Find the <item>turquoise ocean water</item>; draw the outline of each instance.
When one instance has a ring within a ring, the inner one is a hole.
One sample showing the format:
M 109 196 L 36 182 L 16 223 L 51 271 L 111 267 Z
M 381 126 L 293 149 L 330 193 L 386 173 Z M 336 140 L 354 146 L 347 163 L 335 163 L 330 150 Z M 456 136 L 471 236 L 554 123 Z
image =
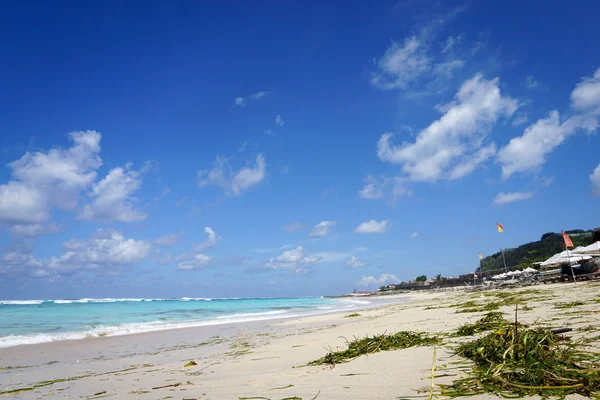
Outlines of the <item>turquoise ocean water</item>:
M 289 298 L 252 298 L 224 299 L 182 298 L 180 299 L 101 299 L 0 301 L 0 348 L 20 345 L 103 336 L 113 336 L 179 328 L 260 321 L 278 318 L 295 317 L 368 307 L 372 303 L 365 299 Z

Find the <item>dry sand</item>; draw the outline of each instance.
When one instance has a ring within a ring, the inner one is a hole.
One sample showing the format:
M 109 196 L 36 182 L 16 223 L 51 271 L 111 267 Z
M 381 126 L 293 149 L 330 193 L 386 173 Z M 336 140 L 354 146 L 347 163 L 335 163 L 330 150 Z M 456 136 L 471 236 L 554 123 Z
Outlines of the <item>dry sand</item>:
M 358 317 L 346 318 L 346 314 L 330 314 L 292 320 L 251 323 L 235 326 L 192 328 L 144 334 L 23 346 L 0 349 L 0 396 L 8 391 L 36 387 L 32 390 L 4 395 L 16 399 L 93 399 L 116 398 L 149 399 L 225 399 L 252 398 L 277 400 L 293 398 L 328 400 L 333 399 L 393 399 L 411 397 L 427 398 L 427 393 L 418 393 L 429 388 L 434 348 L 422 347 L 371 354 L 334 367 L 305 367 L 306 363 L 324 356 L 329 348 L 339 350 L 345 348 L 345 338 L 408 330 L 431 332 L 450 332 L 466 322 L 478 319 L 483 313 L 457 313 L 452 305 L 470 300 L 491 301 L 481 292 L 428 292 L 412 294 L 409 301 L 361 311 Z M 596 301 L 600 285 L 592 283 L 543 285 L 532 287 L 548 293 L 552 299 L 527 303 L 533 310 L 519 312 L 519 319 L 524 322 L 542 322 L 557 327 L 573 327 L 572 336 L 597 335 L 600 322 Z M 449 363 L 457 358 L 452 355 L 452 344 L 447 344 L 437 349 L 436 362 L 438 373 L 456 376 Z M 567 309 L 555 309 L 556 302 L 584 301 L 585 305 Z M 514 307 L 502 307 L 508 319 L 514 314 Z M 436 379 L 436 383 L 450 383 L 453 376 Z M 596 332 L 577 329 L 594 325 Z M 184 367 L 185 362 L 195 360 L 196 366 Z M 477 398 L 494 398 L 490 395 Z M 526 289 L 502 289 L 519 291 Z

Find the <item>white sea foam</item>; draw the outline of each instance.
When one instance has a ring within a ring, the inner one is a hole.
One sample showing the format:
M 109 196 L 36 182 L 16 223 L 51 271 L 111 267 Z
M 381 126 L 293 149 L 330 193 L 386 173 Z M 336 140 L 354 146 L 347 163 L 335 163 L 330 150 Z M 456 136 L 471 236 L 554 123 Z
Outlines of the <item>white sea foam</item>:
M 145 323 L 135 323 L 125 324 L 118 326 L 100 326 L 86 331 L 45 334 L 19 335 L 12 335 L 4 337 L 0 337 L 0 348 L 11 347 L 20 345 L 44 343 L 58 341 L 81 339 L 87 339 L 96 337 L 119 336 L 133 334 L 176 329 L 218 325 L 222 325 L 232 323 L 238 323 L 262 321 L 280 318 L 287 311 L 279 310 L 267 312 L 249 313 L 236 314 L 210 320 L 206 320 L 179 322 L 169 322 L 157 321 Z M 285 317 L 298 317 L 304 314 L 289 314 Z
M 43 300 L 2 300 L 1 299 L 0 304 L 11 305 L 34 305 L 41 304 L 45 301 Z
M 31 344 L 109 336 L 116 336 L 174 329 L 197 327 L 270 320 L 284 318 L 293 318 L 314 315 L 332 313 L 358 308 L 365 308 L 371 305 L 375 305 L 374 302 L 355 299 L 336 299 L 325 305 L 321 305 L 309 310 L 292 309 L 288 310 L 274 310 L 251 313 L 240 313 L 221 316 L 212 319 L 188 321 L 156 321 L 144 323 L 130 323 L 117 326 L 98 326 L 85 331 L 20 335 L 15 335 L 0 337 L 0 348 Z M 57 304 L 84 303 L 98 303 L 134 301 L 161 301 L 165 300 L 176 301 L 210 301 L 210 299 L 202 298 L 170 299 L 113 299 L 109 298 L 103 299 L 84 298 L 75 300 L 53 300 Z M 44 300 L 32 300 L 18 301 L 12 300 L 10 301 L 0 301 L 0 304 L 42 304 Z

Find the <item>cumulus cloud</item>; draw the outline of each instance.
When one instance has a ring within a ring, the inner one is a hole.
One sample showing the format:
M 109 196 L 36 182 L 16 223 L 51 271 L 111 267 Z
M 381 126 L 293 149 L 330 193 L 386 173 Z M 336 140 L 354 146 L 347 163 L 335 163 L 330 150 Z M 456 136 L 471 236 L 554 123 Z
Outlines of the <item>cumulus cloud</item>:
M 159 246 L 172 246 L 178 243 L 179 241 L 183 236 L 183 232 L 179 232 L 181 233 L 175 233 L 169 234 L 159 237 L 153 241 L 154 245 Z
M 592 184 L 592 190 L 595 195 L 600 196 L 600 164 L 599 164 L 590 176 L 591 186 Z
M 184 253 L 178 256 L 174 256 L 170 254 L 166 254 L 156 260 L 158 262 L 162 264 L 170 264 L 177 263 L 177 269 L 182 270 L 200 270 L 212 263 L 215 257 L 204 254 L 205 251 L 216 246 L 221 239 L 212 228 L 206 226 L 203 231 L 208 235 L 206 240 L 196 246 L 193 251 Z M 168 235 L 162 238 L 164 243 L 166 242 L 170 243 L 172 238 Z
M 138 200 L 131 195 L 141 188 L 142 181 L 139 173 L 130 169 L 127 165 L 125 168 L 119 167 L 110 170 L 106 177 L 94 185 L 91 194 L 92 200 L 90 204 L 86 204 L 79 215 L 79 218 L 83 220 L 111 222 L 115 221 L 122 222 L 136 222 L 146 220 L 147 214 L 139 210 L 135 209 L 134 204 Z
M 384 89 L 404 89 L 411 82 L 415 80 L 431 68 L 432 61 L 428 54 L 426 44 L 420 39 L 415 36 L 411 36 L 406 38 L 403 43 L 393 42 L 391 46 L 387 49 L 383 56 L 376 61 L 377 71 L 372 75 L 371 82 L 374 86 Z
M 202 269 L 210 264 L 214 260 L 214 256 L 210 256 L 200 253 L 194 255 L 189 259 L 184 261 L 178 264 L 177 269 L 180 270 L 197 270 Z
M 265 91 L 261 91 L 259 92 L 253 93 L 247 96 L 240 96 L 234 99 L 234 107 L 245 107 L 249 101 L 253 101 L 262 99 L 264 97 L 269 93 Z
M 580 110 L 593 110 L 597 113 L 600 113 L 599 106 L 600 108 L 600 67 L 592 77 L 584 77 L 576 86 L 576 87 L 571 94 L 571 100 L 573 108 Z
M 255 165 L 251 167 L 246 167 L 242 168 L 235 173 L 226 158 L 218 157 L 213 164 L 213 168 L 209 170 L 202 170 L 197 173 L 197 182 L 198 186 L 203 187 L 211 185 L 215 185 L 220 187 L 228 194 L 237 196 L 248 190 L 252 187 L 257 185 L 264 180 L 266 173 L 266 164 L 263 154 L 258 154 Z
M 309 234 L 309 236 L 314 238 L 323 237 L 327 236 L 330 232 L 332 227 L 336 224 L 336 221 L 322 221 L 314 227 Z
M 347 267 L 352 268 L 359 268 L 367 266 L 368 265 L 364 263 L 359 260 L 356 256 L 352 256 L 348 261 L 346 264 Z
M 317 255 L 307 254 L 302 246 L 299 246 L 294 249 L 284 251 L 282 254 L 275 258 L 272 258 L 265 262 L 263 266 L 264 269 L 279 270 L 288 270 L 299 274 L 304 273 L 315 264 L 323 259 Z
M 400 146 L 395 146 L 391 143 L 392 133 L 383 134 L 377 145 L 377 153 L 380 160 L 400 165 L 403 172 L 410 181 L 435 181 L 439 179 L 454 179 L 467 175 L 494 154 L 495 150 L 493 143 L 485 146 L 483 144 L 496 121 L 503 116 L 510 116 L 517 109 L 517 103 L 514 99 L 501 95 L 498 78 L 487 80 L 478 73 L 475 77 L 463 83 L 453 102 L 443 107 L 445 114 L 419 133 L 414 143 L 405 143 Z
M 507 193 L 503 192 L 499 192 L 496 196 L 493 201 L 493 205 L 502 205 L 514 202 L 519 201 L 527 200 L 533 198 L 534 194 L 533 192 L 511 192 Z
M 497 161 L 501 166 L 503 179 L 506 179 L 517 173 L 537 172 L 545 163 L 549 154 L 559 147 L 568 137 L 580 131 L 594 132 L 598 126 L 598 117 L 600 113 L 600 68 L 593 76 L 584 78 L 571 93 L 571 107 L 574 113 L 568 118 L 561 120 L 559 112 L 555 110 L 551 111 L 546 118 L 539 119 L 525 129 L 523 135 L 514 138 L 498 152 Z
M 120 232 L 112 230 L 99 230 L 87 240 L 72 239 L 62 243 L 66 251 L 60 256 L 56 256 L 45 259 L 38 260 L 29 251 L 10 251 L 5 253 L 0 264 L 0 273 L 16 273 L 33 276 L 68 275 L 92 270 L 103 272 L 120 267 L 130 266 L 142 260 L 150 253 L 151 245 L 145 241 L 125 238 Z
M 400 281 L 395 275 L 386 273 L 381 275 L 378 278 L 373 276 L 362 276 L 362 279 L 358 283 L 359 285 L 364 286 L 380 286 L 386 284 L 395 283 Z
M 389 220 L 383 220 L 379 222 L 375 220 L 371 220 L 366 222 L 361 223 L 354 231 L 356 233 L 368 234 L 383 233 L 387 232 L 391 228 L 391 224 Z
M 70 211 L 77 206 L 80 192 L 90 186 L 96 177 L 96 170 L 103 164 L 99 156 L 101 135 L 96 131 L 72 132 L 69 136 L 74 145 L 66 149 L 58 148 L 52 149 L 46 152 L 28 152 L 19 159 L 8 164 L 11 169 L 14 179 L 5 184 L 0 185 L 0 223 L 17 224 L 39 223 L 49 219 L 51 208 L 57 208 Z
M 277 115 L 275 119 L 275 125 L 280 126 L 280 127 L 284 125 L 284 122 L 281 116 L 279 115 Z
M 62 231 L 62 227 L 61 227 L 55 223 L 43 224 L 37 223 L 32 224 L 17 224 L 10 227 L 10 233 L 15 236 L 33 237 L 37 236 L 48 235 L 56 234 Z

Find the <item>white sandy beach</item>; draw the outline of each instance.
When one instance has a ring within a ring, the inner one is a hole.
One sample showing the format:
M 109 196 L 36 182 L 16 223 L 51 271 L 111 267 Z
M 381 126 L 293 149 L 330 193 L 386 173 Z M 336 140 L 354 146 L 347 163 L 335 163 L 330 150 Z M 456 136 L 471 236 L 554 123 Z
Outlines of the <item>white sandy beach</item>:
M 427 292 L 411 295 L 409 301 L 360 311 L 358 317 L 346 318 L 347 313 L 319 315 L 302 319 L 183 329 L 124 336 L 57 342 L 0 349 L 0 396 L 17 399 L 93 399 L 116 398 L 155 399 L 213 399 L 264 398 L 273 400 L 286 398 L 319 399 L 393 399 L 411 396 L 426 396 L 429 387 L 434 348 L 422 347 L 371 354 L 334 367 L 305 367 L 306 363 L 324 356 L 329 348 L 336 350 L 344 348 L 346 338 L 408 330 L 434 333 L 451 331 L 468 321 L 475 321 L 483 313 L 456 313 L 456 308 L 447 306 L 463 301 L 483 298 L 483 292 Z M 573 327 L 572 336 L 587 334 L 576 330 L 591 325 L 597 327 L 600 317 L 595 299 L 600 287 L 592 282 L 533 286 L 552 295 L 552 299 L 528 304 L 533 310 L 520 312 L 520 320 L 524 322 L 544 322 L 556 327 Z M 440 372 L 454 358 L 450 343 L 437 349 L 436 364 Z M 575 311 L 554 309 L 555 303 L 575 300 L 586 302 Z M 508 320 L 514 313 L 514 307 L 502 307 Z M 439 384 L 452 382 L 452 375 L 435 380 Z M 196 361 L 197 366 L 183 367 L 190 360 Z M 20 389 L 27 391 L 7 393 Z

